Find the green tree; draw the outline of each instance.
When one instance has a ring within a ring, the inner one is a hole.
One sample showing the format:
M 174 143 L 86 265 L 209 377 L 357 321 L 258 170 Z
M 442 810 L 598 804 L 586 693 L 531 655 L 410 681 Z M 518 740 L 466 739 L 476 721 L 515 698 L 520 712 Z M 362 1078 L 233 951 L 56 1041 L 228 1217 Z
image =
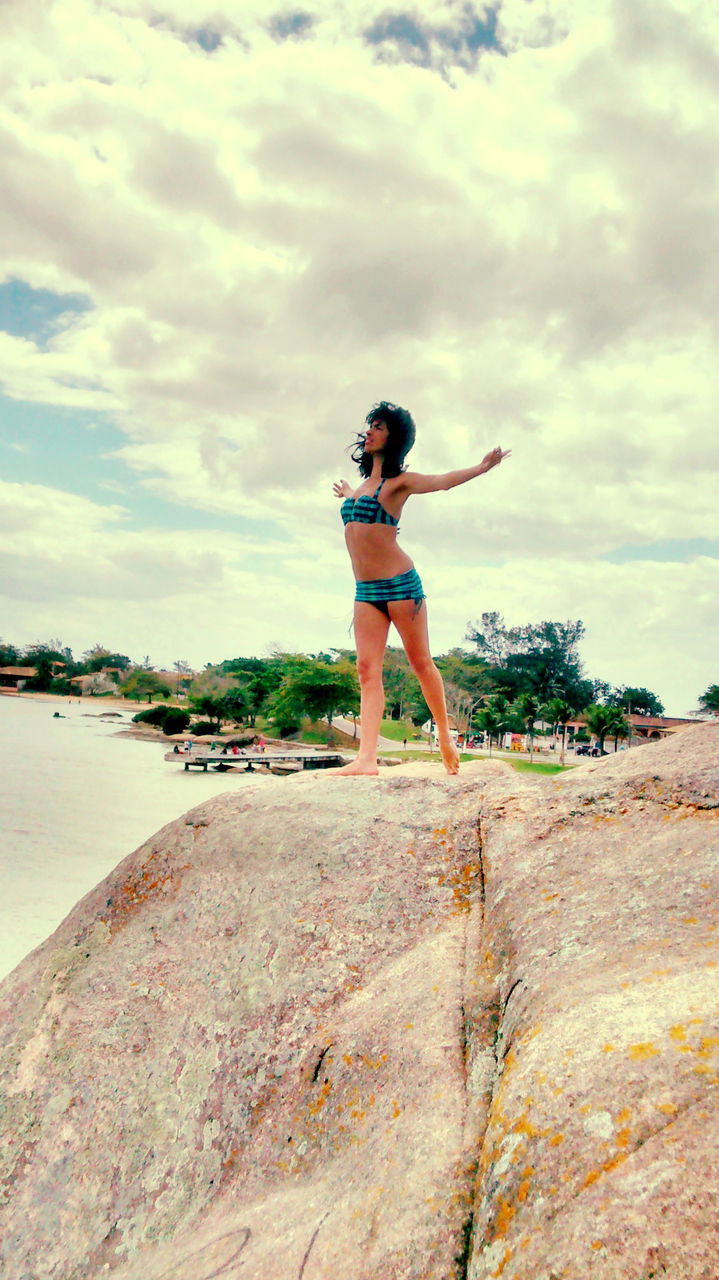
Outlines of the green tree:
M 177 697 L 184 691 L 191 680 L 193 675 L 192 670 L 188 662 L 183 659 L 178 659 L 173 662 L 173 667 L 176 673 L 176 685 L 175 692 Z
M 41 692 L 48 692 L 53 681 L 53 665 L 49 657 L 45 655 L 42 655 L 34 661 L 35 671 L 35 675 L 28 678 L 25 684 L 25 688 L 29 690 Z
M 208 693 L 190 697 L 190 704 L 193 712 L 198 715 L 204 717 L 211 722 L 215 731 L 219 732 L 223 720 L 227 714 L 225 695 Z
M 478 711 L 475 718 L 475 722 L 484 733 L 488 736 L 489 742 L 489 752 L 490 758 L 492 753 L 492 741 L 495 736 L 499 739 L 502 727 L 500 717 L 494 709 L 490 706 L 485 706 Z
M 13 666 L 20 665 L 20 657 L 18 649 L 13 645 L 0 640 L 0 666 Z
M 485 658 L 489 666 L 489 673 L 497 687 L 509 697 L 515 699 L 522 693 L 534 694 L 541 702 L 558 695 L 587 703 L 592 697 L 591 682 L 583 680 L 578 645 L 584 634 L 584 624 L 578 620 L 561 623 L 548 620 L 507 629 L 499 613 L 484 613 L 480 623 L 468 623 L 466 639 L 474 643 L 480 656 Z
M 45 658 L 54 664 L 69 666 L 73 666 L 73 655 L 69 647 L 63 645 L 60 639 L 56 638 L 45 642 L 37 642 L 23 649 L 22 659 L 23 665 L 37 665 L 40 660 Z
M 124 697 L 142 701 L 147 696 L 148 703 L 152 703 L 153 697 L 170 697 L 172 691 L 165 681 L 153 671 L 142 667 L 131 668 L 127 676 L 120 686 L 120 691 Z
M 243 691 L 246 699 L 247 707 L 245 714 L 251 727 L 254 727 L 257 716 L 266 710 L 269 697 L 279 686 L 295 655 L 285 655 L 275 652 L 269 658 L 241 657 L 224 660 L 215 667 L 210 669 L 219 678 L 232 677 L 234 685 L 239 686 Z
M 658 696 L 647 689 L 630 686 L 622 686 L 612 690 L 606 701 L 608 705 L 621 708 L 632 713 L 649 716 L 662 716 L 664 712 L 664 707 Z
M 80 664 L 85 672 L 89 674 L 107 668 L 117 668 L 124 672 L 131 668 L 131 660 L 127 655 L 115 653 L 97 643 L 91 649 L 86 651 L 82 656 Z
M 298 713 L 309 716 L 314 721 L 325 717 L 331 730 L 333 716 L 337 714 L 352 715 L 359 711 L 360 693 L 356 669 L 350 663 L 342 661 L 332 663 L 324 661 L 310 660 L 285 677 L 279 691 L 294 705 Z
M 391 646 L 385 650 L 383 669 L 383 680 L 388 718 L 403 720 L 410 716 L 421 693 L 419 682 L 413 672 L 403 649 Z M 349 660 L 354 661 L 353 657 Z
M 711 716 L 719 716 L 719 684 L 713 684 L 708 687 L 704 694 L 701 695 L 698 701 L 702 712 Z
M 566 749 L 566 734 L 568 722 L 573 719 L 575 712 L 574 708 L 565 699 L 553 698 L 542 709 L 542 717 L 551 723 L 555 733 L 558 726 L 562 732 L 562 742 L 560 756 L 560 765 L 564 764 Z
M 536 695 L 529 693 L 523 693 L 517 698 L 514 708 L 521 717 L 529 740 L 530 761 L 533 754 L 533 746 L 535 721 L 539 718 L 540 710 L 540 702 Z
M 604 751 L 604 742 L 607 734 L 621 733 L 622 727 L 626 727 L 627 722 L 620 708 L 606 706 L 598 704 L 592 704 L 583 711 L 590 732 L 598 738 L 600 750 Z
M 625 717 L 621 708 L 614 708 L 615 716 L 612 724 L 610 724 L 609 731 L 610 735 L 614 738 L 614 750 L 617 751 L 618 747 L 618 742 L 620 738 L 628 738 L 630 734 L 630 727 L 629 722 Z
M 249 704 L 246 690 L 239 685 L 228 690 L 221 700 L 224 708 L 224 718 L 231 720 L 236 725 L 240 725 L 248 714 Z

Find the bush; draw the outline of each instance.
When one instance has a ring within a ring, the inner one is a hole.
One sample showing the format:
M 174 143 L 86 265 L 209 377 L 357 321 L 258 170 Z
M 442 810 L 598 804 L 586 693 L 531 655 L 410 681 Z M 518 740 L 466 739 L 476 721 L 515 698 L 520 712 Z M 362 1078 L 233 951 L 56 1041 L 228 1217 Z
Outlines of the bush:
M 133 722 L 140 723 L 147 723 L 157 727 L 163 727 L 164 722 L 167 715 L 175 710 L 175 709 L 165 704 L 157 704 L 133 716 Z
M 183 733 L 187 728 L 190 722 L 190 716 L 188 712 L 179 708 L 172 707 L 168 709 L 162 722 L 161 727 L 164 733 L 169 736 L 176 734 Z
M 218 731 L 216 724 L 210 721 L 202 720 L 195 723 L 190 726 L 190 732 L 196 736 L 200 736 L 217 735 Z

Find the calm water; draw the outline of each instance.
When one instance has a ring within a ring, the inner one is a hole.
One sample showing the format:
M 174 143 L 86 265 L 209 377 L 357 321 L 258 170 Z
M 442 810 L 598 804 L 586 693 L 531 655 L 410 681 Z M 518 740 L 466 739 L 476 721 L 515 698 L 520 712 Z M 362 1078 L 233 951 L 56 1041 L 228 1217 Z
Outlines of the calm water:
M 113 736 L 131 723 L 132 711 L 123 711 L 121 721 L 97 719 L 105 704 L 69 703 L 0 696 L 0 968 L 0 979 L 54 930 L 75 904 L 122 859 L 159 828 L 202 800 L 258 781 L 257 775 L 232 777 L 190 772 L 164 760 L 165 745 Z M 56 709 L 64 718 L 54 719 Z

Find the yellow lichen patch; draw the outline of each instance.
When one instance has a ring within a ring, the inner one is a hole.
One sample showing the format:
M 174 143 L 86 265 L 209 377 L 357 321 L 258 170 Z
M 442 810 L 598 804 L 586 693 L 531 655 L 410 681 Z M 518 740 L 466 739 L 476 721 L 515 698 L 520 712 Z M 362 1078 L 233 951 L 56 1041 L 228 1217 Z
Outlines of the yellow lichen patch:
M 523 1170 L 522 1176 L 522 1180 L 519 1185 L 517 1192 L 517 1198 L 521 1203 L 526 1200 L 529 1190 L 531 1179 L 534 1173 L 534 1169 L 531 1165 Z
M 703 1036 L 700 1041 L 697 1052 L 703 1056 L 707 1055 L 715 1048 L 719 1045 L 719 1037 L 715 1036 Z
M 604 1161 L 600 1167 L 593 1169 L 586 1175 L 583 1186 L 585 1188 L 591 1185 L 599 1179 L 603 1173 L 610 1172 L 624 1162 L 630 1153 L 626 1152 L 615 1156 Z
M 500 1277 L 512 1255 L 512 1249 L 507 1248 L 497 1269 L 492 1274 L 493 1277 Z
M 128 878 L 123 884 L 119 886 L 109 904 L 110 910 L 106 915 L 101 917 L 102 923 L 108 926 L 112 936 L 125 927 L 137 910 L 150 900 L 158 892 L 165 891 L 169 885 L 175 893 L 179 891 L 179 882 L 182 872 L 190 870 L 190 864 L 172 867 L 164 874 L 158 873 L 155 867 L 149 869 L 160 857 L 159 852 L 153 852 L 133 879 Z
M 535 1126 L 523 1115 L 512 1127 L 516 1133 L 524 1134 L 529 1137 L 533 1137 L 542 1136 Z
M 669 1033 L 671 1038 L 676 1041 L 684 1041 L 686 1038 L 686 1027 L 682 1024 L 678 1024 L 670 1028 Z
M 654 1046 L 653 1042 L 640 1042 L 628 1047 L 629 1056 L 635 1060 L 645 1060 L 651 1057 L 658 1055 L 658 1051 Z
M 629 1121 L 632 1114 L 629 1109 L 625 1107 L 617 1114 L 616 1121 L 617 1125 L 622 1126 L 626 1125 Z
M 564 1140 L 564 1136 L 561 1132 L 552 1137 L 549 1141 L 549 1145 L 553 1147 L 560 1145 Z
M 665 1103 L 663 1104 L 659 1104 L 657 1109 L 664 1114 L 672 1116 L 676 1115 L 678 1112 L 678 1107 L 672 1103 Z
M 591 1249 L 598 1250 L 604 1248 L 602 1240 L 595 1240 L 591 1242 Z
M 686 925 L 693 925 L 700 923 L 696 917 L 687 917 L 682 921 Z
M 506 1236 L 510 1224 L 516 1212 L 514 1206 L 506 1199 L 502 1197 L 494 1226 L 494 1234 L 495 1238 L 502 1238 Z
M 607 1053 L 615 1051 L 615 1045 L 611 1042 L 607 1042 L 602 1048 L 602 1052 Z
M 396 1100 L 393 1100 L 393 1118 L 395 1119 L 399 1117 L 401 1113 L 401 1109 L 398 1104 Z
M 628 1146 L 630 1137 L 630 1131 L 628 1127 L 625 1127 L 618 1131 L 615 1137 L 616 1145 L 621 1148 L 625 1148 Z
M 315 1101 L 309 1104 L 308 1109 L 309 1113 L 314 1116 L 318 1114 L 325 1104 L 329 1095 L 331 1088 L 331 1084 L 328 1080 L 323 1086 L 319 1096 Z

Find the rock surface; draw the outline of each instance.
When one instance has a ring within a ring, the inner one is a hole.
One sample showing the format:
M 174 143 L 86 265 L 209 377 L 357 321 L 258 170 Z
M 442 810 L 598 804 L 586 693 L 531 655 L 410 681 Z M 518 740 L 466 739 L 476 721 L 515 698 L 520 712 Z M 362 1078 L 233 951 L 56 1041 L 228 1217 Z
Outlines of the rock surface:
M 719 1273 L 719 982 L 716 903 L 719 874 L 719 725 L 710 725 L 540 782 L 493 761 L 466 766 L 455 779 L 412 764 L 369 780 L 304 774 L 215 799 L 167 827 L 123 862 L 2 985 L 1 1259 L 6 1280 L 339 1280 L 624 1280 L 715 1280 Z

